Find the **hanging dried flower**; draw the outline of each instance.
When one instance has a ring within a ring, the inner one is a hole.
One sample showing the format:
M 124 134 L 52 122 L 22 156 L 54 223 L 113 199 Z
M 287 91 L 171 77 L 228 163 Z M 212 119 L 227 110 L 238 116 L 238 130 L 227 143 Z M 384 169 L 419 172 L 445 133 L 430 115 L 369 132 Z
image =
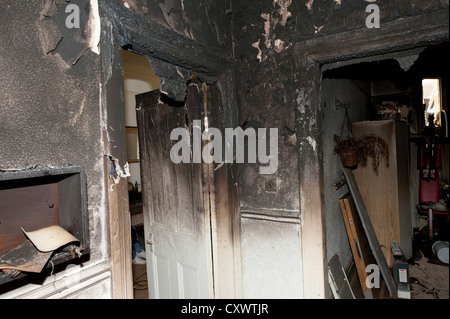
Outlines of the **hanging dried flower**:
M 378 175 L 378 170 L 380 163 L 384 160 L 387 168 L 389 165 L 389 148 L 387 144 L 384 139 L 379 136 L 372 134 L 367 134 L 369 135 L 364 135 L 357 138 L 342 139 L 335 135 L 334 140 L 336 144 L 334 151 L 334 153 L 341 154 L 349 149 L 356 150 L 358 151 L 358 159 L 362 166 L 365 167 L 369 158 L 372 159 L 372 167 L 375 174 Z

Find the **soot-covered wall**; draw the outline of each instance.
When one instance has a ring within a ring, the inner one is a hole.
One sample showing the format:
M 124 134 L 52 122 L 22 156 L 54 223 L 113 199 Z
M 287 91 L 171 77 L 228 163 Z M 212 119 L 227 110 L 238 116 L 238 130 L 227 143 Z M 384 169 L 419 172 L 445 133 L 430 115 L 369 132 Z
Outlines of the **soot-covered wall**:
M 448 1 L 383 0 L 379 1 L 313 0 L 294 1 L 288 0 L 267 1 L 233 1 L 233 44 L 235 60 L 237 96 L 241 122 L 250 115 L 254 125 L 279 128 L 279 165 L 276 174 L 269 176 L 259 175 L 256 165 L 248 165 L 241 170 L 240 185 L 244 257 L 247 251 L 257 254 L 258 248 L 247 244 L 244 238 L 258 239 L 261 258 L 271 270 L 256 272 L 249 270 L 256 266 L 244 258 L 244 293 L 246 288 L 246 278 L 254 279 L 255 283 L 259 277 L 283 279 L 280 273 L 289 272 L 293 283 L 299 280 L 303 285 L 305 297 L 325 297 L 327 255 L 342 251 L 349 256 L 348 245 L 345 241 L 346 234 L 340 228 L 326 227 L 326 213 L 323 189 L 323 152 L 331 150 L 323 145 L 321 135 L 327 128 L 323 118 L 324 111 L 320 93 L 322 83 L 320 67 L 325 64 L 401 50 L 405 50 L 429 43 L 437 43 L 448 40 Z M 369 4 L 377 4 L 380 15 L 380 28 L 369 29 L 366 25 L 366 19 L 369 14 L 366 9 Z M 299 225 L 283 232 L 283 236 L 273 236 L 273 230 L 279 227 L 281 221 L 286 225 Z M 326 243 L 332 241 L 334 237 L 340 239 L 332 244 L 333 253 L 327 254 Z M 283 244 L 290 233 L 289 243 L 297 242 L 296 249 Z M 298 287 L 290 290 L 290 296 L 302 295 Z M 277 258 L 283 259 L 287 266 L 273 262 Z
M 283 139 L 280 139 L 280 165 L 276 176 L 283 181 L 278 184 L 279 192 L 264 192 L 264 178 L 260 176 L 245 176 L 241 182 L 245 187 L 241 195 L 242 206 L 253 208 L 272 208 L 297 211 L 299 206 L 298 199 L 297 166 L 296 162 L 298 131 L 296 135 L 296 109 L 305 116 L 305 121 L 314 132 L 317 123 L 312 123 L 307 119 L 315 113 L 308 110 L 309 104 L 305 109 L 305 102 L 310 98 L 303 88 L 315 85 L 313 77 L 304 73 L 297 61 L 301 59 L 293 48 L 295 45 L 302 46 L 300 42 L 359 29 L 366 30 L 366 8 L 369 3 L 375 3 L 379 6 L 381 30 L 383 24 L 448 8 L 448 1 L 419 1 L 407 0 L 366 2 L 362 1 L 331 0 L 323 1 L 311 0 L 307 1 L 275 0 L 271 1 L 233 1 L 233 43 L 237 73 L 237 91 L 241 120 L 246 119 L 251 113 L 254 124 L 264 127 L 277 127 Z M 301 140 L 307 138 L 313 149 L 318 150 L 318 142 L 313 137 L 301 136 Z M 341 53 L 356 56 L 360 50 L 356 47 Z M 391 39 L 391 44 L 395 45 L 396 39 Z M 264 198 L 257 196 L 263 192 Z M 373 47 L 378 46 L 374 39 Z M 255 182 L 255 177 L 262 182 Z
M 0 5 L 0 22 L 2 26 L 0 56 L 0 108 L 2 115 L 0 119 L 0 168 L 8 170 L 66 166 L 71 165 L 84 166 L 87 180 L 87 200 L 91 248 L 90 259 L 84 269 L 101 275 L 95 293 L 109 297 L 108 265 L 101 263 L 108 258 L 104 188 L 104 161 L 100 104 L 101 62 L 95 44 L 90 47 L 90 40 L 94 38 L 96 18 L 88 1 L 73 1 L 80 6 L 80 28 L 70 30 L 64 25 L 66 1 L 2 1 Z M 23 286 L 21 290 L 9 292 L 8 297 L 30 293 L 32 297 L 34 289 L 42 291 L 41 296 L 54 293 L 47 292 L 44 284 L 36 287 Z M 52 281 L 57 288 L 60 274 L 45 281 Z M 71 274 L 75 273 L 77 268 L 73 268 Z
M 27 285 L 6 292 L 2 297 L 26 297 L 67 296 L 87 298 L 91 293 L 97 298 L 109 298 L 113 296 L 125 296 L 116 285 L 112 287 L 111 278 L 116 258 L 124 258 L 129 254 L 119 251 L 114 241 L 127 242 L 112 234 L 109 219 L 112 211 L 118 212 L 113 200 L 127 195 L 111 196 L 118 189 L 111 177 L 119 178 L 125 163 L 125 120 L 123 114 L 123 91 L 120 46 L 145 54 L 152 59 L 152 66 L 161 73 L 165 81 L 162 85 L 173 97 L 182 99 L 187 80 L 192 73 L 196 72 L 209 82 L 224 69 L 223 65 L 229 63 L 231 53 L 229 3 L 216 1 L 187 2 L 179 1 L 136 1 L 43 0 L 30 2 L 3 1 L 0 5 L 1 26 L 4 31 L 1 36 L 0 63 L 1 78 L 0 95 L 2 99 L 0 129 L 2 138 L 0 150 L 0 168 L 8 171 L 39 166 L 81 165 L 86 169 L 91 250 L 90 261 L 80 270 L 76 268 L 58 274 L 58 278 L 49 278 L 39 289 Z M 78 16 L 73 16 L 69 23 L 75 23 L 75 27 L 67 27 L 67 17 L 75 12 L 68 5 L 76 5 L 80 10 Z M 73 274 L 82 285 L 68 285 L 64 282 Z M 85 276 L 88 280 L 85 284 L 93 289 L 82 287 Z M 122 277 L 122 268 L 116 271 Z M 79 26 L 74 22 L 80 17 Z
M 104 103 L 108 96 L 120 96 L 120 86 L 108 84 L 111 70 L 120 71 L 120 65 L 111 66 L 118 45 L 150 57 L 156 73 L 163 79 L 162 88 L 176 99 L 183 100 L 186 80 L 194 71 L 209 83 L 226 70 L 232 70 L 236 95 L 235 106 L 239 111 L 239 124 L 248 118 L 251 127 L 278 128 L 278 171 L 273 175 L 260 175 L 258 163 L 240 166 L 239 185 L 242 233 L 243 287 L 245 297 L 324 297 L 326 255 L 324 230 L 325 219 L 323 193 L 321 131 L 322 127 L 320 95 L 321 75 L 317 64 L 413 47 L 416 36 L 421 43 L 448 41 L 448 0 L 381 0 L 376 2 L 380 9 L 380 29 L 368 31 L 365 24 L 367 1 L 348 0 L 223 0 L 184 1 L 180 0 L 117 0 L 113 1 L 55 0 L 23 2 L 8 0 L 0 3 L 0 20 L 4 31 L 0 36 L 0 96 L 2 101 L 0 163 L 2 168 L 24 167 L 28 164 L 55 165 L 76 164 L 86 166 L 91 235 L 93 246 L 91 262 L 108 260 L 108 228 L 106 224 L 105 181 L 109 177 L 105 167 L 105 144 L 115 140 L 119 145 L 121 124 L 113 130 L 108 127 L 108 120 L 118 116 L 105 113 Z M 66 7 L 70 2 L 81 7 L 81 28 L 70 30 L 64 27 Z M 97 46 L 99 38 L 112 37 L 116 40 L 107 41 L 101 52 Z M 110 294 L 109 285 L 100 285 L 104 297 Z M 95 15 L 91 3 L 98 4 L 101 18 Z M 101 20 L 104 27 L 100 33 L 96 24 Z M 353 39 L 360 36 L 363 42 L 359 46 Z M 312 238 L 307 245 L 304 238 Z

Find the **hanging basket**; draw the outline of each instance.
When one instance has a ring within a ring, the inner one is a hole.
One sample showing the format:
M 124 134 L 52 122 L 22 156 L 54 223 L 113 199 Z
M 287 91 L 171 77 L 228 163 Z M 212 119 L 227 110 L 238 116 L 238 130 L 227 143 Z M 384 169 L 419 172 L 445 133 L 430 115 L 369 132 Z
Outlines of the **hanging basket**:
M 359 161 L 359 150 L 354 148 L 347 148 L 349 149 L 344 149 L 340 150 L 339 154 L 343 165 L 344 167 L 353 169 L 357 168 Z

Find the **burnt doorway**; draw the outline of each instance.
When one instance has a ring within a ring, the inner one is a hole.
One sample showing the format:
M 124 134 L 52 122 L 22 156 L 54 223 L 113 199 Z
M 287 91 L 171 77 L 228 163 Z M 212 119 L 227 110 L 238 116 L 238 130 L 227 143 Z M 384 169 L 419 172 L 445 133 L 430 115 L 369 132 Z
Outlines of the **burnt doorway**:
M 232 75 L 226 72 L 208 84 L 194 73 L 186 84 L 186 96 L 183 102 L 177 102 L 171 99 L 159 88 L 161 79 L 153 73 L 153 65 L 148 65 L 149 60 L 146 56 L 123 50 L 124 59 L 125 101 L 125 123 L 127 135 L 128 161 L 130 174 L 128 178 L 129 194 L 131 225 L 136 228 L 142 248 L 152 256 L 146 258 L 147 265 L 133 265 L 134 279 L 141 274 L 138 281 L 133 280 L 135 298 L 175 297 L 186 296 L 195 297 L 197 293 L 189 291 L 188 287 L 193 280 L 187 279 L 189 274 L 196 276 L 198 272 L 192 267 L 184 267 L 177 261 L 178 273 L 165 280 L 164 284 L 159 283 L 159 287 L 170 286 L 174 282 L 179 286 L 169 291 L 184 289 L 184 293 L 166 294 L 168 290 L 146 295 L 141 289 L 149 283 L 150 289 L 155 289 L 155 285 L 150 282 L 157 277 L 148 278 L 154 274 L 156 268 L 148 265 L 156 259 L 155 255 L 151 255 L 152 244 L 148 244 L 155 235 L 155 228 L 150 231 L 146 224 L 151 223 L 149 208 L 145 206 L 146 197 L 142 198 L 142 193 L 145 189 L 145 180 L 150 184 L 171 180 L 176 187 L 180 186 L 179 180 L 172 180 L 180 174 L 170 175 L 172 169 L 191 164 L 180 163 L 171 167 L 169 152 L 164 158 L 168 163 L 169 176 L 162 178 L 149 176 L 151 165 L 145 163 L 145 158 L 142 154 L 143 142 L 136 138 L 135 132 L 141 132 L 146 139 L 150 133 L 159 134 L 167 145 L 174 145 L 177 141 L 170 140 L 170 131 L 175 128 L 186 128 L 192 132 L 194 120 L 200 121 L 198 125 L 203 132 L 206 124 L 222 132 L 227 127 L 234 127 L 234 101 Z M 183 189 L 192 194 L 192 185 L 199 185 L 203 192 L 201 198 L 205 216 L 205 243 L 199 244 L 211 252 L 205 255 L 209 264 L 205 272 L 208 276 L 208 295 L 202 295 L 203 298 L 235 298 L 241 296 L 240 263 L 240 229 L 236 177 L 236 165 L 213 162 L 209 164 L 203 163 L 195 163 L 201 170 L 200 185 L 188 180 Z M 171 130 L 163 126 L 150 131 L 148 126 L 154 118 L 141 124 L 135 116 L 147 109 L 135 103 L 138 95 L 153 95 L 150 105 L 163 104 L 177 111 L 183 110 L 182 122 L 172 122 Z M 181 202 L 186 207 L 184 192 L 179 199 L 174 192 L 169 193 L 163 210 L 167 213 Z M 192 218 L 183 213 L 181 217 L 181 229 L 190 223 Z M 154 79 L 145 84 L 149 79 L 142 76 L 146 69 L 152 72 Z M 146 63 L 131 68 L 129 61 L 141 60 Z M 159 149 L 160 144 L 147 146 L 149 153 Z M 186 277 L 181 285 L 176 277 L 180 272 Z M 157 196 L 156 191 L 158 187 L 150 187 L 148 194 Z M 183 252 L 183 248 L 173 250 L 173 256 Z M 149 86 L 154 92 L 143 94 Z M 180 228 L 177 223 L 167 228 Z M 129 231 L 123 236 L 130 237 Z M 161 130 L 168 134 L 162 136 Z M 172 218 L 169 216 L 159 216 L 163 218 Z M 175 215 L 182 213 L 174 210 Z M 199 157 L 203 157 L 201 148 Z M 136 272 L 135 268 L 142 268 Z M 194 204 L 198 206 L 197 199 Z M 159 264 L 160 271 L 163 266 Z M 148 266 L 149 271 L 144 270 Z
M 211 91 L 211 100 L 209 104 L 209 126 L 221 129 L 237 126 L 237 103 L 232 71 L 233 59 L 225 51 L 215 49 L 188 38 L 115 2 L 104 2 L 100 4 L 106 15 L 105 28 L 109 36 L 104 38 L 102 50 L 106 54 L 103 60 L 105 73 L 104 100 L 105 113 L 117 126 L 105 126 L 106 151 L 122 163 L 126 161 L 125 138 L 125 123 L 120 113 L 123 111 L 123 68 L 120 60 L 122 48 L 139 54 L 149 59 L 156 74 L 161 77 L 160 90 L 169 96 L 176 94 L 175 100 L 183 100 L 186 83 L 194 72 L 204 81 L 208 83 Z M 242 295 L 241 274 L 239 205 L 236 175 L 233 171 L 236 165 L 226 164 L 219 167 L 208 167 L 209 175 L 210 194 L 221 194 L 208 199 L 211 209 L 212 249 L 214 257 L 214 298 L 234 298 Z M 125 201 L 128 181 L 121 177 L 120 188 L 110 182 L 113 193 L 109 195 L 111 246 L 113 296 L 121 298 L 130 296 L 131 280 L 130 224 L 128 202 Z M 175 83 L 175 87 L 167 88 Z
M 359 166 L 353 170 L 359 186 L 365 198 L 365 205 L 371 210 L 378 203 L 386 206 L 378 211 L 389 212 L 389 219 L 385 213 L 379 213 L 371 217 L 383 252 L 391 269 L 393 264 L 389 245 L 393 239 L 399 242 L 407 259 L 412 260 L 417 256 L 416 237 L 419 231 L 426 226 L 426 216 L 420 216 L 417 207 L 419 200 L 418 152 L 417 143 L 428 130 L 426 120 L 427 113 L 422 94 L 424 78 L 436 78 L 440 80 L 442 91 L 441 102 L 443 123 L 436 129 L 437 139 L 447 140 L 442 146 L 442 163 L 448 163 L 448 138 L 445 132 L 446 125 L 444 119 L 448 105 L 448 93 L 446 89 L 448 81 L 448 64 L 445 57 L 448 53 L 448 43 L 389 53 L 382 55 L 322 65 L 322 77 L 321 106 L 323 106 L 323 119 L 321 135 L 324 158 L 324 191 L 327 226 L 327 260 L 337 253 L 348 271 L 353 267 L 353 259 L 338 201 L 348 190 L 346 185 L 337 190 L 333 186 L 342 179 L 341 169 L 342 165 L 338 155 L 333 152 L 335 145 L 332 135 L 340 135 L 345 114 L 348 114 L 350 122 L 358 126 L 357 131 L 350 132 L 344 127 L 343 137 L 361 134 L 361 127 L 367 133 L 372 133 L 369 127 L 380 126 L 376 134 L 384 137 L 390 146 L 390 170 L 395 167 L 395 180 L 380 182 L 381 173 L 370 178 L 363 172 L 364 168 Z M 443 165 L 441 182 L 448 185 L 448 165 Z M 392 132 L 392 148 L 389 140 L 388 124 L 395 128 Z M 379 195 L 372 198 L 373 193 Z M 379 218 L 384 215 L 384 220 Z
M 147 58 L 141 55 L 130 51 L 122 50 L 123 60 L 124 95 L 125 109 L 125 129 L 127 149 L 127 159 L 129 174 L 127 178 L 128 186 L 129 209 L 131 226 L 131 234 L 125 235 L 131 237 L 132 241 L 132 275 L 133 295 L 134 299 L 148 299 L 148 285 L 146 265 L 144 231 L 144 224 L 141 185 L 141 176 L 139 152 L 138 133 L 136 113 L 136 95 L 153 90 L 159 89 L 160 83 L 160 79 L 154 72 Z

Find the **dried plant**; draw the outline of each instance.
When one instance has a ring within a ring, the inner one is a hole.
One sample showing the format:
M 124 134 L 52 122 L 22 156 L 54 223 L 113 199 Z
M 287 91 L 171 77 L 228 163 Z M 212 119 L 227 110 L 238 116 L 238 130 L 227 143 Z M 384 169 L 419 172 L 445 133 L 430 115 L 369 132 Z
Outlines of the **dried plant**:
M 389 165 L 389 148 L 386 142 L 380 137 L 373 134 L 365 135 L 358 138 L 358 142 L 360 150 L 360 160 L 362 166 L 366 166 L 368 158 L 372 158 L 372 168 L 376 175 L 378 175 L 378 169 L 380 162 L 384 159 L 387 168 Z
M 348 148 L 354 149 L 358 150 L 359 154 L 358 158 L 361 165 L 365 167 L 369 158 L 372 160 L 372 167 L 375 174 L 378 175 L 378 170 L 380 163 L 384 160 L 387 168 L 389 165 L 389 148 L 387 144 L 384 139 L 379 136 L 372 134 L 367 134 L 369 135 L 364 135 L 357 138 L 342 139 L 335 135 L 334 140 L 336 144 L 334 151 L 334 153 L 339 153 Z
M 357 139 L 351 138 L 345 139 L 341 139 L 339 136 L 335 135 L 334 136 L 334 140 L 336 144 L 334 151 L 335 154 L 337 154 L 341 153 L 341 151 L 349 149 L 359 149 L 359 145 Z

